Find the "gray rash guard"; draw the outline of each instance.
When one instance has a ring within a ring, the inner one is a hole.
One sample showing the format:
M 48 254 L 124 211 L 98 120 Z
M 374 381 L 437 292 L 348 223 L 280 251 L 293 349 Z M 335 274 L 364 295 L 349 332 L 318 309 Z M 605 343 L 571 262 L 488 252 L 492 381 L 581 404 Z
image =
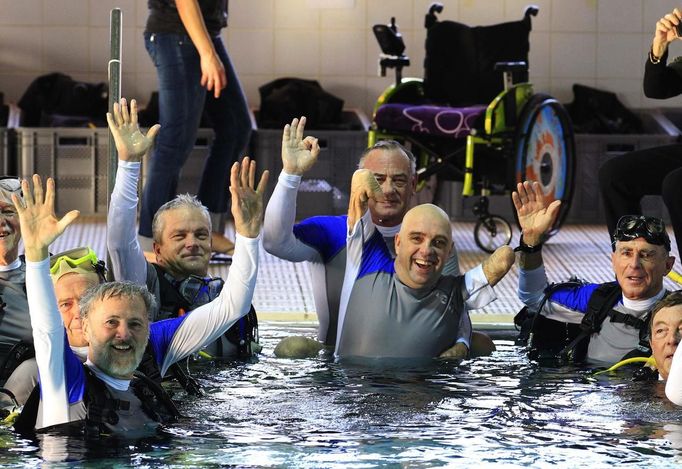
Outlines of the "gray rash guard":
M 367 213 L 356 225 L 348 238 L 347 270 L 340 310 L 340 332 L 335 354 L 340 358 L 356 357 L 377 358 L 427 358 L 436 357 L 459 340 L 468 344 L 471 332 L 471 324 L 465 302 L 473 293 L 492 300 L 494 296 L 480 265 L 463 276 L 441 276 L 435 286 L 423 289 L 412 289 L 401 283 L 395 272 L 395 263 L 380 234 L 375 228 Z
M 4 363 L 12 346 L 20 341 L 33 343 L 32 333 L 28 309 L 28 305 L 25 287 L 25 263 L 18 258 L 13 264 L 7 266 L 8 270 L 0 271 L 0 297 L 4 305 L 0 311 L 0 364 Z
M 318 340 L 330 346 L 336 344 L 338 325 L 339 307 L 346 267 L 346 216 L 321 216 L 313 217 L 295 225 L 296 203 L 297 192 L 302 177 L 282 172 L 266 209 L 263 232 L 263 245 L 267 252 L 282 259 L 294 262 L 310 261 L 312 287 L 315 306 L 319 324 L 318 333 Z M 454 275 L 460 274 L 456 249 L 453 247 L 452 253 L 442 273 Z M 400 227 L 398 226 L 388 231 L 383 241 L 394 255 L 394 235 Z M 478 308 L 485 304 L 477 304 Z

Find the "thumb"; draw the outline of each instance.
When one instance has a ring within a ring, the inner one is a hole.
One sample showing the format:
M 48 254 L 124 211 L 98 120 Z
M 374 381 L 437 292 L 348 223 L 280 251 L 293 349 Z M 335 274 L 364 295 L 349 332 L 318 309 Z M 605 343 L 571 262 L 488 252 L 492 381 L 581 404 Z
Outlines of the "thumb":
M 159 124 L 155 124 L 155 125 L 151 127 L 148 131 L 146 135 L 147 139 L 149 139 L 150 143 L 150 145 L 153 144 L 154 140 L 156 137 L 161 127 Z
M 61 233 L 72 223 L 77 219 L 80 214 L 79 210 L 73 210 L 65 214 L 60 221 L 59 219 L 58 226 Z

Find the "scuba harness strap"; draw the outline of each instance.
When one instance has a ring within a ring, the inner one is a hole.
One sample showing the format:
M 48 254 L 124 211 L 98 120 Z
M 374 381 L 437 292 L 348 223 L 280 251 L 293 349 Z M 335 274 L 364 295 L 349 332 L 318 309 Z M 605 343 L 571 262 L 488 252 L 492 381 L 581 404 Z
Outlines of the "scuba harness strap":
M 203 395 L 203 391 L 199 382 L 183 369 L 179 362 L 177 362 L 171 365 L 169 369 L 180 384 L 190 395 Z M 148 343 L 141 362 L 137 369 L 139 371 L 145 375 L 145 377 L 159 384 L 164 380 L 161 376 L 159 368 L 152 351 L 151 345 Z

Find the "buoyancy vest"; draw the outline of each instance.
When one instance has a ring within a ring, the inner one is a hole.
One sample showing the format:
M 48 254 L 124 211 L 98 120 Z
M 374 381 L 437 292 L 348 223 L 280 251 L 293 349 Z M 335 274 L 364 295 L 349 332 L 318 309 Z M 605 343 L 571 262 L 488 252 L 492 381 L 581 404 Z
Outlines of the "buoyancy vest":
M 83 399 L 86 410 L 86 416 L 83 420 L 71 422 L 50 427 L 50 430 L 65 430 L 69 432 L 76 430 L 83 430 L 87 436 L 96 437 L 112 433 L 119 421 L 118 411 L 130 409 L 130 401 L 114 398 L 111 392 L 104 382 L 97 378 L 87 365 L 83 365 L 86 379 L 86 387 Z M 162 424 L 175 422 L 181 415 L 170 397 L 160 385 L 137 370 L 130 384 L 130 388 L 135 396 L 140 400 L 144 414 L 151 420 Z M 35 430 L 40 399 L 40 388 L 38 384 L 29 397 L 20 415 L 15 421 L 14 426 L 15 430 L 22 434 L 31 433 Z
M 540 314 L 545 304 L 554 292 L 560 289 L 582 287 L 586 282 L 576 279 L 572 279 L 567 282 L 552 284 L 545 289 L 545 294 L 537 312 L 531 312 L 526 306 L 515 316 L 514 321 L 520 331 L 516 341 L 517 345 L 530 345 L 530 356 L 547 355 L 546 351 L 553 357 L 580 363 L 585 360 L 590 338 L 593 334 L 599 333 L 606 318 L 615 323 L 622 323 L 639 330 L 639 345 L 627 354 L 624 358 L 635 356 L 649 356 L 651 352 L 649 341 L 649 311 L 642 319 L 613 309 L 622 296 L 622 290 L 617 282 L 610 282 L 598 285 L 588 300 L 587 309 L 580 324 L 573 324 L 550 319 Z
M 201 305 L 192 305 L 180 294 L 176 286 L 178 282 L 158 264 L 152 264 L 156 270 L 159 283 L 159 319 L 164 319 L 177 317 L 194 309 Z M 246 358 L 251 357 L 253 353 L 251 345 L 258 342 L 258 322 L 256 312 L 252 304 L 250 310 L 245 317 L 241 318 L 224 334 L 227 339 L 237 347 L 238 355 L 239 358 Z

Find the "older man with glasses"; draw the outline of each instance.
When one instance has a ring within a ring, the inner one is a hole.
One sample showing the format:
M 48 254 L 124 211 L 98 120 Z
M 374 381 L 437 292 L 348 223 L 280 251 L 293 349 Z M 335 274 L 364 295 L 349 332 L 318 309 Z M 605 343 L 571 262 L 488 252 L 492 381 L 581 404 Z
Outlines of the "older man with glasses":
M 672 268 L 675 258 L 670 255 L 670 241 L 663 221 L 657 218 L 635 215 L 621 217 L 612 236 L 612 265 L 617 281 L 603 284 L 575 281 L 549 286 L 541 253 L 542 244 L 558 212 L 560 201 L 556 201 L 546 207 L 539 183 L 526 182 L 518 186 L 513 198 L 522 232 L 519 263 L 519 297 L 526 306 L 515 320 L 523 328 L 518 341 L 525 344 L 530 340 L 531 350 L 540 356 L 592 362 L 615 362 L 630 356 L 651 356 L 649 337 L 649 316 L 655 303 L 666 295 L 662 280 Z

